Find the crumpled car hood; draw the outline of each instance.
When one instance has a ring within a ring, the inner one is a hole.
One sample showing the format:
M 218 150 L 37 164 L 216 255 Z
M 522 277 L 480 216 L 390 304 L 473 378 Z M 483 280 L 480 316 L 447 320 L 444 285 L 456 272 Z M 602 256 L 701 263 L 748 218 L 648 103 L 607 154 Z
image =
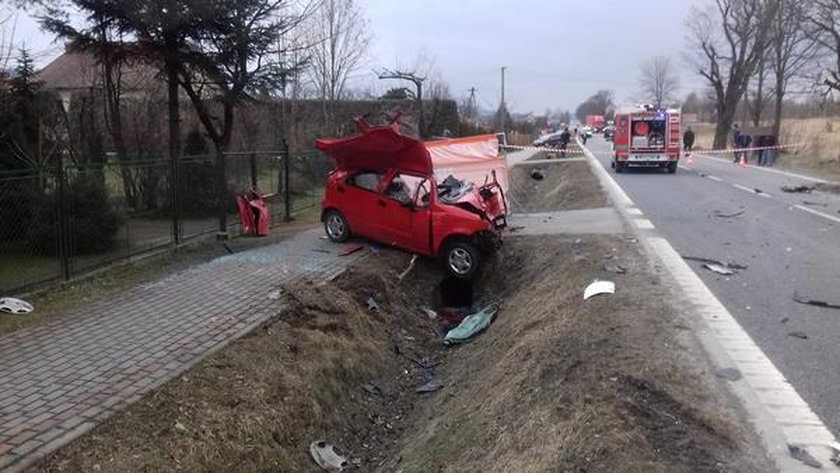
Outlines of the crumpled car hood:
M 315 141 L 316 148 L 326 153 L 335 159 L 339 168 L 365 170 L 383 173 L 390 169 L 395 168 L 418 173 L 422 175 L 428 175 L 432 173 L 432 164 L 430 155 L 423 142 L 399 132 L 395 123 L 372 126 L 360 117 L 354 120 L 361 133 L 356 135 L 338 138 L 320 138 Z

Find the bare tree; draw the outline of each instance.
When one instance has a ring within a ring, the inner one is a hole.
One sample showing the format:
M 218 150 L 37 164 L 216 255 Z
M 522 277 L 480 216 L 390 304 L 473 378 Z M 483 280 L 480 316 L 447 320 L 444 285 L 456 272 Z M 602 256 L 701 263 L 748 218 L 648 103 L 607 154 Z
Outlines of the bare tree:
M 766 84 L 769 72 L 767 66 L 770 61 L 769 54 L 770 50 L 768 48 L 767 53 L 761 58 L 754 74 L 750 79 L 747 91 L 744 98 L 745 104 L 751 120 L 754 126 L 759 126 L 763 115 L 772 97 L 767 92 Z
M 812 69 L 812 65 L 817 58 L 818 46 L 812 36 L 808 34 L 806 29 L 808 9 L 807 3 L 800 0 L 778 0 L 779 4 L 770 47 L 771 69 L 775 83 L 774 96 L 775 104 L 773 122 L 773 135 L 778 137 L 780 132 L 783 101 L 793 79 L 806 77 Z M 840 8 L 840 0 L 834 0 L 836 13 L 836 8 Z
M 679 81 L 677 77 L 673 72 L 670 58 L 662 56 L 657 56 L 642 65 L 641 70 L 641 75 L 639 80 L 643 95 L 655 105 L 659 107 L 674 99 L 676 93 L 679 87 Z
M 425 137 L 425 133 L 426 129 L 425 124 L 423 101 L 423 84 L 428 77 L 422 76 L 413 71 L 390 70 L 386 69 L 378 74 L 380 80 L 390 79 L 395 80 L 401 80 L 411 82 L 415 87 L 415 92 L 413 96 L 416 104 L 418 117 L 418 134 L 421 138 Z
M 725 148 L 729 131 L 733 124 L 737 106 L 747 90 L 750 79 L 758 66 L 768 44 L 772 22 L 776 19 L 778 0 L 714 0 L 713 5 L 706 9 L 693 8 L 688 21 L 689 35 L 694 51 L 692 62 L 698 73 L 708 81 L 715 93 L 717 120 L 714 142 L 714 149 Z
M 308 23 L 311 44 L 310 57 L 310 76 L 324 102 L 325 120 L 332 125 L 333 116 L 326 105 L 342 98 L 351 75 L 360 67 L 369 46 L 370 40 L 367 21 L 355 0 L 325 0 L 314 13 Z
M 828 92 L 833 91 L 840 92 L 840 0 L 813 0 L 813 9 L 806 14 L 810 28 L 811 35 L 818 45 L 831 55 L 830 65 L 821 73 L 820 83 L 825 86 Z

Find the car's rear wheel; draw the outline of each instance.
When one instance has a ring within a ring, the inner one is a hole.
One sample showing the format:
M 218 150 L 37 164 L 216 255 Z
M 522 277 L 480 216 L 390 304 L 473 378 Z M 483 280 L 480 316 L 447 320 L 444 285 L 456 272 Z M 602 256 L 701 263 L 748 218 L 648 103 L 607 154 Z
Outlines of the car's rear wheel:
M 671 174 L 672 174 L 676 173 L 677 169 L 677 164 L 676 162 L 672 162 L 667 165 L 667 172 Z
M 450 242 L 446 245 L 441 255 L 447 271 L 456 278 L 463 279 L 470 279 L 474 277 L 478 270 L 481 258 L 481 254 L 478 248 L 467 240 L 459 239 Z
M 342 213 L 336 210 L 329 210 L 324 216 L 324 222 L 325 232 L 330 241 L 341 243 L 348 240 L 350 236 L 350 230 L 348 222 Z

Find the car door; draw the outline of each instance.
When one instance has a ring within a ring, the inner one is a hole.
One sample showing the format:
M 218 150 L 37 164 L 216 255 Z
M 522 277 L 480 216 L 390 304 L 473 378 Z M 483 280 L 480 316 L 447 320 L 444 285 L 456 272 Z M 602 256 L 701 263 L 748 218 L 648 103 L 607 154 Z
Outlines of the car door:
M 351 231 L 356 234 L 377 239 L 376 234 L 375 216 L 379 211 L 378 202 L 380 198 L 379 188 L 383 176 L 379 173 L 365 171 L 361 171 L 352 175 L 343 183 L 338 185 L 337 192 L 341 195 L 342 203 L 341 209 L 348 221 Z
M 379 209 L 377 221 L 378 228 L 377 233 L 381 235 L 378 239 L 390 244 L 413 251 L 427 254 L 431 251 L 430 236 L 430 218 L 432 194 L 430 190 L 433 184 L 429 179 L 421 176 L 398 172 L 389 177 L 383 188 L 380 199 L 377 203 Z M 394 183 L 401 180 L 403 186 L 401 190 Z

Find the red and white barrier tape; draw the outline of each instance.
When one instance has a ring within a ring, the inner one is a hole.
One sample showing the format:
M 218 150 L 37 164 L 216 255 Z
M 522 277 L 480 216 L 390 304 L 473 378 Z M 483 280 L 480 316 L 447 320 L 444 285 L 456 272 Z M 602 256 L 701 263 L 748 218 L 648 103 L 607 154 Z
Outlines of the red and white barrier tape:
M 745 152 L 767 150 L 775 150 L 779 149 L 803 147 L 809 143 L 799 143 L 780 145 L 759 147 L 737 148 L 729 148 L 721 150 L 713 150 L 693 149 L 692 154 L 729 154 Z
M 565 151 L 558 147 L 544 147 L 528 146 L 506 145 L 500 145 L 501 148 L 516 150 L 520 150 L 541 151 L 553 153 L 562 153 Z M 567 154 L 583 154 L 583 150 L 575 146 L 566 149 L 565 152 Z

